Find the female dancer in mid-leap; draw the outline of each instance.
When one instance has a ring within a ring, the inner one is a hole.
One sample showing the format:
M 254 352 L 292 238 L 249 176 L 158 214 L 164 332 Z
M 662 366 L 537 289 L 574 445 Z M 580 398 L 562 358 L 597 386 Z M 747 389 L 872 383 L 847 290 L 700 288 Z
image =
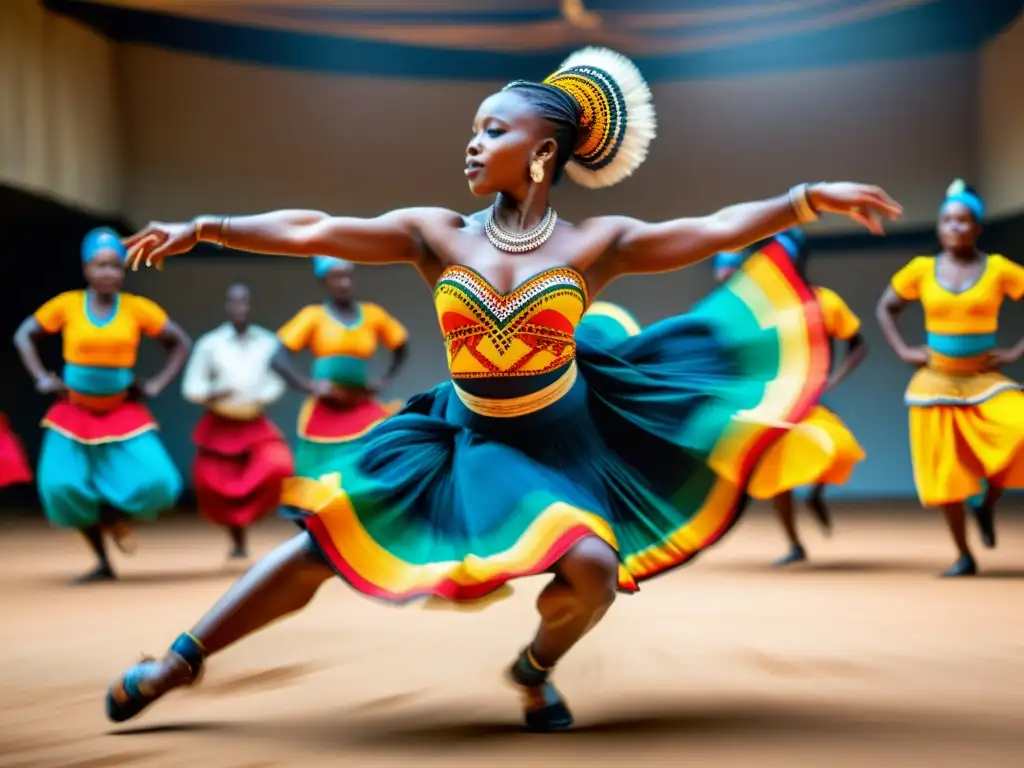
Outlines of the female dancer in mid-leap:
M 196 625 L 177 638 L 164 658 L 131 666 L 108 690 L 108 716 L 118 722 L 132 717 L 169 690 L 197 681 L 206 658 L 266 625 L 305 606 L 323 582 L 336 573 L 365 595 L 396 604 L 427 596 L 457 602 L 480 600 L 517 578 L 549 571 L 554 577 L 539 597 L 540 628 L 507 672 L 523 695 L 527 727 L 550 732 L 571 726 L 569 709 L 548 678 L 554 665 L 608 611 L 617 591 L 636 592 L 638 583 L 685 562 L 717 540 L 733 524 L 749 469 L 774 438 L 805 415 L 827 383 L 829 352 L 819 305 L 781 248 L 768 248 L 687 315 L 672 317 L 626 337 L 591 332 L 583 315 L 591 300 L 618 276 L 680 269 L 720 251 L 736 250 L 825 212 L 842 213 L 881 233 L 880 218 L 898 216 L 902 209 L 878 187 L 849 183 L 801 185 L 773 199 L 732 206 L 710 216 L 652 224 L 617 215 L 561 225 L 548 202 L 550 187 L 564 173 L 588 188 L 621 182 L 643 160 L 655 127 L 647 84 L 630 61 L 605 49 L 584 49 L 542 83 L 516 81 L 480 104 L 466 152 L 466 177 L 474 194 L 497 196 L 484 222 L 435 207 L 397 210 L 372 219 L 341 218 L 304 210 L 153 225 L 127 240 L 135 264 L 157 265 L 205 240 L 248 251 L 296 256 L 331 255 L 364 264 L 409 262 L 432 287 L 452 379 L 409 401 L 405 408 L 360 438 L 360 450 L 344 453 L 332 475 L 287 481 L 283 500 L 304 531 L 263 559 Z

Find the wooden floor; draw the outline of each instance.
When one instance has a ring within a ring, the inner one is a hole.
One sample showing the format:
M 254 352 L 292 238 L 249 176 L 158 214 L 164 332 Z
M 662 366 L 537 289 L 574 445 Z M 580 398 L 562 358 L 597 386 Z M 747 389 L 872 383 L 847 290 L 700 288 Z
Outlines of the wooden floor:
M 343 765 L 448 766 L 608 765 L 819 766 L 1021 766 L 1024 760 L 1024 513 L 1012 509 L 1002 516 L 998 551 L 977 550 L 984 576 L 953 582 L 934 578 L 954 558 L 938 516 L 896 504 L 890 508 L 837 507 L 838 531 L 827 541 L 805 520 L 811 564 L 785 573 L 767 567 L 784 547 L 768 511 L 756 507 L 728 538 L 693 565 L 646 584 L 641 594 L 620 599 L 607 617 L 565 660 L 555 676 L 577 715 L 577 731 L 550 737 L 521 734 L 516 696 L 501 685 L 500 671 L 532 633 L 538 579 L 520 581 L 512 598 L 477 614 L 388 607 L 362 599 L 340 582 L 329 583 L 306 612 L 273 626 L 213 659 L 201 687 L 169 696 L 131 726 L 113 727 L 103 718 L 103 691 L 110 680 L 143 652 L 159 654 L 219 596 L 238 574 L 225 566 L 227 543 L 219 532 L 196 520 L 165 520 L 139 532 L 140 552 L 132 559 L 118 558 L 121 583 L 75 588 L 67 580 L 90 565 L 86 550 L 74 537 L 28 521 L 0 525 L 0 767 L 201 766 L 240 768 Z M 272 520 L 256 529 L 254 549 L 264 552 L 294 531 Z

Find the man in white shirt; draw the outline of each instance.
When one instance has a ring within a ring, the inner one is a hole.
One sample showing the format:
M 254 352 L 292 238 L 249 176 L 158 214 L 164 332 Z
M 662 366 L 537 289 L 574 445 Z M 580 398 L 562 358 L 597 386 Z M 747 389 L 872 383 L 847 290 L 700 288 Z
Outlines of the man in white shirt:
M 197 453 L 193 469 L 193 482 L 201 514 L 212 523 L 227 529 L 233 543 L 231 558 L 248 557 L 246 528 L 278 506 L 282 480 L 294 474 L 294 460 L 281 432 L 264 414 L 265 409 L 284 394 L 284 381 L 271 369 L 270 362 L 278 346 L 275 333 L 250 323 L 251 297 L 249 288 L 243 284 L 233 284 L 228 288 L 226 302 L 228 321 L 197 339 L 184 374 L 182 390 L 186 399 L 206 409 L 193 433 Z

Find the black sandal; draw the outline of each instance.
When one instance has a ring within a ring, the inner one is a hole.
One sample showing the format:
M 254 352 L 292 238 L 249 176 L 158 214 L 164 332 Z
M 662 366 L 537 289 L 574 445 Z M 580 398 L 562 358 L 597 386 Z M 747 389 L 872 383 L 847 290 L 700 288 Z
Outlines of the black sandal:
M 548 733 L 568 730 L 574 723 L 573 717 L 560 693 L 548 679 L 550 669 L 543 668 L 535 660 L 531 651 L 527 648 L 523 650 L 519 657 L 506 672 L 511 683 L 520 691 L 523 701 L 525 725 L 530 732 Z
M 142 661 L 129 668 L 108 690 L 106 697 L 106 712 L 108 719 L 116 723 L 124 722 L 137 716 L 166 692 L 155 692 L 143 682 L 156 670 L 160 663 L 151 657 L 145 657 Z M 188 665 L 189 675 L 184 685 L 194 685 L 201 679 L 204 667 L 205 651 L 198 640 L 188 633 L 183 633 L 172 644 L 170 652 L 182 659 Z

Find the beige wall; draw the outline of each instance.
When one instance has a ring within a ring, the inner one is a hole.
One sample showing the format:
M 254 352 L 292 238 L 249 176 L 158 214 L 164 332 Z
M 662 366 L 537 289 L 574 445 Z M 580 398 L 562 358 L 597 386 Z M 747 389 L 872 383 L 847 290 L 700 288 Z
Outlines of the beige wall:
M 79 24 L 43 10 L 37 0 L 4 0 L 0 5 L 0 182 L 21 186 L 78 207 L 105 213 L 120 211 L 134 221 L 189 216 L 202 211 L 243 211 L 285 206 L 307 206 L 364 215 L 407 204 L 440 204 L 466 211 L 480 205 L 466 191 L 460 171 L 464 137 L 478 100 L 501 83 L 407 82 L 272 70 L 142 46 L 117 47 Z M 930 222 L 944 186 L 957 175 L 975 181 L 986 195 L 993 217 L 1024 209 L 1024 21 L 1018 21 L 977 55 L 962 54 L 815 71 L 662 85 L 654 89 L 662 128 L 649 160 L 636 177 L 617 188 L 592 194 L 566 184 L 556 199 L 561 214 L 570 219 L 612 210 L 653 219 L 704 212 L 732 201 L 770 194 L 802 179 L 853 178 L 882 183 L 907 205 L 906 226 Z M 848 229 L 844 221 L 829 221 L 821 229 Z
M 1015 23 L 985 47 L 980 57 L 980 190 L 986 197 L 991 217 L 1024 211 L 1024 17 L 1019 17 Z
M 239 212 L 281 207 L 311 207 L 364 216 L 407 204 L 437 204 L 470 211 L 481 204 L 467 193 L 461 170 L 465 142 L 478 101 L 500 84 L 416 82 L 331 76 L 261 68 L 132 45 L 122 52 L 121 82 L 128 140 L 125 212 L 134 222 L 191 216 L 203 212 Z M 634 178 L 611 190 L 590 193 L 568 184 L 556 196 L 559 213 L 572 220 L 604 211 L 655 219 L 707 212 L 730 202 L 777 193 L 802 180 L 852 178 L 884 184 L 907 205 L 907 224 L 931 221 L 943 190 L 954 177 L 974 175 L 976 56 L 965 54 L 780 75 L 660 85 L 654 91 L 662 129 L 647 163 Z M 847 226 L 836 220 L 822 226 Z
M 119 147 L 120 143 L 115 46 L 82 25 L 43 10 L 38 0 L 1 0 L 0 5 L 0 183 L 19 186 L 86 210 L 108 213 L 116 211 L 122 202 Z

